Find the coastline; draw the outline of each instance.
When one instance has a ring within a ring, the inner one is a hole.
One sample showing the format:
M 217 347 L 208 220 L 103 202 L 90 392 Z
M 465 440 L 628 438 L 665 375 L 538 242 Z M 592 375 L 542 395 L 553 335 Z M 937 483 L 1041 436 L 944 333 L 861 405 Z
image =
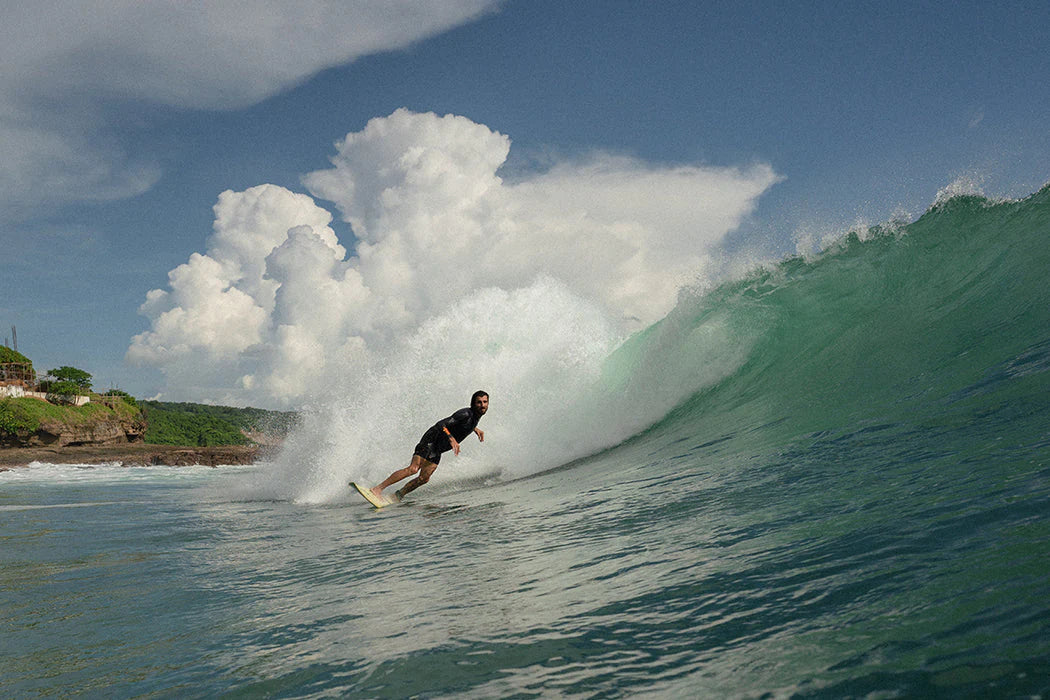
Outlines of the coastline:
M 253 446 L 181 446 L 132 443 L 104 446 L 94 445 L 55 447 L 0 447 L 0 471 L 28 466 L 33 462 L 63 464 L 90 464 L 117 463 L 124 467 L 141 466 L 194 466 L 247 465 L 268 457 L 276 452 L 276 448 Z

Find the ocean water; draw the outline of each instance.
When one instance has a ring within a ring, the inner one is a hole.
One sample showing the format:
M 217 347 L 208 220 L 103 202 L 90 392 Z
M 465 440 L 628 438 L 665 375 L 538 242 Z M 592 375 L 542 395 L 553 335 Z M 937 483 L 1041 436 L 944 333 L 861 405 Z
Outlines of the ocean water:
M 443 463 L 437 478 L 403 504 L 378 511 L 342 492 L 319 498 L 260 496 L 259 484 L 287 483 L 294 456 L 247 468 L 130 469 L 46 464 L 0 474 L 0 694 L 6 697 L 1044 697 L 1050 694 L 1050 283 L 1050 187 L 1026 199 L 999 203 L 966 195 L 941 202 L 912 224 L 855 231 L 812 259 L 792 258 L 701 293 L 686 293 L 667 318 L 626 341 L 604 360 L 592 406 L 581 399 L 573 429 L 606 430 L 618 394 L 643 402 L 657 416 L 580 457 L 571 449 L 540 466 L 456 471 Z

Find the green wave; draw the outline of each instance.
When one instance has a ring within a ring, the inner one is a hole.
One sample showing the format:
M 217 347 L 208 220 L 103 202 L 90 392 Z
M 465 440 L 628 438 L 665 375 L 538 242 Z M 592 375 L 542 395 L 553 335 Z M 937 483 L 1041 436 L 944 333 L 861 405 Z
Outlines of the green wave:
M 824 431 L 849 430 L 871 423 L 929 421 L 954 414 L 962 421 L 1007 401 L 1031 400 L 1036 411 L 1045 411 L 1050 360 L 1050 185 L 1022 201 L 995 202 L 976 196 L 960 196 L 936 205 L 912 224 L 852 232 L 814 259 L 795 257 L 682 302 L 667 318 L 630 340 L 608 361 L 606 383 L 613 386 L 651 375 L 657 365 L 680 376 L 697 375 L 697 390 L 652 430 L 687 427 L 693 433 L 733 435 L 765 427 L 765 439 L 779 440 Z M 730 371 L 703 374 L 713 363 Z

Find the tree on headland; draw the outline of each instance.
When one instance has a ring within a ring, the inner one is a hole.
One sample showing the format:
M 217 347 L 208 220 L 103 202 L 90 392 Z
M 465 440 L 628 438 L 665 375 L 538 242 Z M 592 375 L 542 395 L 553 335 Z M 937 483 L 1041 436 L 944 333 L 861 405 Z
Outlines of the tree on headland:
M 49 401 L 60 403 L 71 403 L 76 396 L 85 395 L 90 391 L 92 375 L 75 367 L 65 366 L 49 370 L 48 374 L 39 384 L 39 389 L 47 393 Z
M 68 382 L 73 384 L 80 391 L 85 393 L 91 389 L 92 383 L 92 375 L 85 371 L 80 369 L 68 366 L 64 366 L 59 368 L 49 370 L 48 375 L 53 378 L 56 382 Z

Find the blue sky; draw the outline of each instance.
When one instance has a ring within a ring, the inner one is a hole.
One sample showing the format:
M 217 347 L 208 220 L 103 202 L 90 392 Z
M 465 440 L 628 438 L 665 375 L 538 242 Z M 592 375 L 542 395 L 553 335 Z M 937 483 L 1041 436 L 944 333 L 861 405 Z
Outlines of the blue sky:
M 164 3 L 116 3 L 88 30 L 84 3 L 52 2 L 6 10 L 0 55 L 8 69 L 0 80 L 0 162 L 0 340 L 17 325 L 19 348 L 42 370 L 68 363 L 94 373 L 97 388 L 116 386 L 136 395 L 277 405 L 267 394 L 216 395 L 177 384 L 191 367 L 165 375 L 163 361 L 132 364 L 124 359 L 133 338 L 159 322 L 138 312 L 151 289 L 168 289 L 168 273 L 209 248 L 219 194 L 269 183 L 305 195 L 334 215 L 331 228 L 352 258 L 356 242 L 344 209 L 303 184 L 306 174 L 330 169 L 337 142 L 404 107 L 414 114 L 459 115 L 509 139 L 510 149 L 498 173 L 507 183 L 530 183 L 535 176 L 574 163 L 568 188 L 587 189 L 585 163 L 597 157 L 630 160 L 623 173 L 709 167 L 721 174 L 765 167 L 773 172 L 731 212 L 734 223 L 705 241 L 703 255 L 746 250 L 776 258 L 794 251 L 797 237 L 838 232 L 858 221 L 877 223 L 902 214 L 914 219 L 952 182 L 971 181 L 989 196 L 1024 196 L 1050 180 L 1050 53 L 1045 34 L 1050 12 L 1046 2 L 792 3 L 463 0 L 388 3 L 388 11 L 362 16 L 363 3 L 302 3 L 291 15 L 277 3 L 205 3 L 207 17 L 188 19 Z M 623 290 L 580 289 L 606 302 Z

